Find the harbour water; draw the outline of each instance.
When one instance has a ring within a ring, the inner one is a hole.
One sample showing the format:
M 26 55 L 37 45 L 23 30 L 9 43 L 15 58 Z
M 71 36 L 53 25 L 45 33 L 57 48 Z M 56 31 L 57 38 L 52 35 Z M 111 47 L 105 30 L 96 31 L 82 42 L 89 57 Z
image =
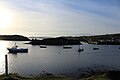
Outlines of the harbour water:
M 47 48 L 40 48 L 40 46 L 34 46 L 26 44 L 23 44 L 28 42 L 20 41 L 0 41 L 0 74 L 3 74 L 5 71 L 4 66 L 5 68 L 5 63 L 4 65 L 5 59 L 5 54 L 9 55 L 8 56 L 9 66 L 9 73 L 17 73 L 24 76 L 36 75 L 38 75 L 42 73 L 43 72 L 48 72 L 50 73 L 63 75 L 74 76 L 78 75 L 80 73 L 91 70 L 120 70 L 120 52 L 119 45 L 100 45 L 84 44 L 80 47 L 84 48 L 84 51 L 82 52 L 78 52 L 79 46 L 80 45 L 74 45 L 70 46 L 73 48 L 69 49 L 63 49 L 63 46 L 47 46 Z M 8 47 L 12 47 L 13 46 L 15 42 L 16 42 L 18 46 L 24 48 L 28 48 L 28 53 L 19 53 L 15 54 L 9 53 L 8 52 L 6 48 Z M 100 49 L 98 50 L 93 50 L 94 47 L 98 47 Z

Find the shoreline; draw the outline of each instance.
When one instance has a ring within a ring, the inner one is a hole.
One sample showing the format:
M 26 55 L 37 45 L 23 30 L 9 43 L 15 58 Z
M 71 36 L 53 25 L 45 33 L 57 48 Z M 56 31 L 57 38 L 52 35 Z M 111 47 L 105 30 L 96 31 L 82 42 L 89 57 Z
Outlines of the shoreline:
M 120 80 L 120 71 L 99 71 L 97 72 L 84 73 L 80 75 L 78 76 L 80 77 L 69 77 L 62 75 L 56 75 L 49 73 L 45 73 L 41 75 L 34 76 L 28 77 L 24 76 L 23 78 L 23 76 L 19 76 L 19 74 L 9 74 L 9 76 L 5 76 L 5 74 L 1 75 L 0 76 L 0 80 Z
M 0 40 L 15 41 L 31 41 L 31 44 L 35 45 L 44 43 L 45 45 L 47 44 L 52 45 L 50 44 L 55 45 L 53 44 L 58 45 L 67 44 L 69 43 L 73 45 L 74 44 L 79 44 L 79 42 L 77 41 L 86 42 L 90 44 L 105 45 L 120 45 L 120 33 L 115 33 L 117 34 L 109 34 L 99 35 L 85 36 L 65 36 L 53 37 L 55 38 L 51 37 L 46 38 L 44 37 L 31 37 L 31 40 L 30 37 L 28 37 L 20 35 L 0 35 Z M 36 39 L 38 38 L 42 38 L 42 40 Z M 59 44 L 57 43 L 59 40 Z M 54 44 L 53 42 L 54 40 Z

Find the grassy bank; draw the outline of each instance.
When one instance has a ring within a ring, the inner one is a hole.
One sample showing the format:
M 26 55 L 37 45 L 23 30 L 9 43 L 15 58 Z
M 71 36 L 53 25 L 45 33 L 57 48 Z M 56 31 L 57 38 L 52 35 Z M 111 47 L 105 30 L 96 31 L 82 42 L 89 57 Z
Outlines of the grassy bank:
M 38 76 L 28 77 L 22 77 L 17 74 L 9 74 L 9 76 L 7 77 L 4 75 L 0 75 L 0 80 L 120 80 L 120 71 L 109 71 L 105 72 L 98 72 L 90 73 L 86 74 L 88 73 L 84 74 L 83 74 L 76 78 L 74 77 L 75 78 L 72 77 L 58 76 L 51 74 L 47 74 Z
M 0 76 L 0 80 L 72 80 L 72 78 L 60 76 L 50 75 L 42 75 L 30 77 L 22 77 L 17 74 L 9 74 L 9 76 L 1 75 Z

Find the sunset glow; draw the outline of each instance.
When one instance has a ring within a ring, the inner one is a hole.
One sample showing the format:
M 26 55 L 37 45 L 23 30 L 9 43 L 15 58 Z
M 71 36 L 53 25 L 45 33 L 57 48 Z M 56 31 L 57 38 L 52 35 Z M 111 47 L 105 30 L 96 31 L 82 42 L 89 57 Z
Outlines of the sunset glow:
M 40 35 L 56 35 L 58 36 L 69 35 L 67 36 L 76 35 L 74 36 L 78 35 L 79 36 L 80 34 L 87 35 L 99 34 L 118 33 L 120 32 L 120 8 L 120 4 L 119 6 L 120 1 L 118 0 L 76 0 L 78 1 L 70 0 L 24 0 L 26 1 L 20 0 L 0 0 L 0 28 L 3 28 L 0 30 L 0 34 L 21 34 L 31 36 L 36 36 L 36 34 Z
M 3 9 L 0 9 L 0 28 L 8 28 L 11 24 L 13 20 L 13 16 L 12 13 L 7 10 Z

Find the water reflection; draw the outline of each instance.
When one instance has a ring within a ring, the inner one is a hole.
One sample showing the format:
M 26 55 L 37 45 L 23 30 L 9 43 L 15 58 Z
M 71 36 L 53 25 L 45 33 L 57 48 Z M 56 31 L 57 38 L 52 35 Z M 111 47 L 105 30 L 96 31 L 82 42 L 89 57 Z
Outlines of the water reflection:
M 5 42 L 7 41 L 0 41 L 0 74 L 3 74 L 4 72 L 4 67 L 5 63 L 4 65 L 5 61 L 5 54 L 7 54 L 7 52 L 6 48 L 9 44 Z
M 112 69 L 114 68 L 119 70 L 120 68 L 119 59 L 120 61 L 120 56 L 119 51 L 120 53 L 119 45 L 108 45 L 110 46 L 104 45 L 94 45 L 86 44 L 82 45 L 84 49 L 84 51 L 79 53 L 78 50 L 78 45 L 72 45 L 72 49 L 66 49 L 68 50 L 63 49 L 63 46 L 47 46 L 47 48 L 43 49 L 42 49 L 38 46 L 33 46 L 25 44 L 22 44 L 27 42 L 22 42 L 16 41 L 17 45 L 24 48 L 28 48 L 28 53 L 23 53 L 11 54 L 13 53 L 8 54 L 9 64 L 9 72 L 12 73 L 18 73 L 22 75 L 37 75 L 44 71 L 57 74 L 67 74 L 67 75 L 75 73 L 75 75 L 78 70 L 78 73 L 83 71 L 88 70 L 92 68 L 97 69 L 108 69 L 108 68 Z M 4 57 L 6 53 L 8 53 L 7 49 L 5 48 L 13 46 L 15 42 L 11 41 L 0 41 L 0 45 L 1 53 L 0 51 L 1 56 L 0 63 L 0 72 L 3 73 L 4 73 Z M 93 50 L 93 47 L 98 47 L 101 49 L 99 50 Z

